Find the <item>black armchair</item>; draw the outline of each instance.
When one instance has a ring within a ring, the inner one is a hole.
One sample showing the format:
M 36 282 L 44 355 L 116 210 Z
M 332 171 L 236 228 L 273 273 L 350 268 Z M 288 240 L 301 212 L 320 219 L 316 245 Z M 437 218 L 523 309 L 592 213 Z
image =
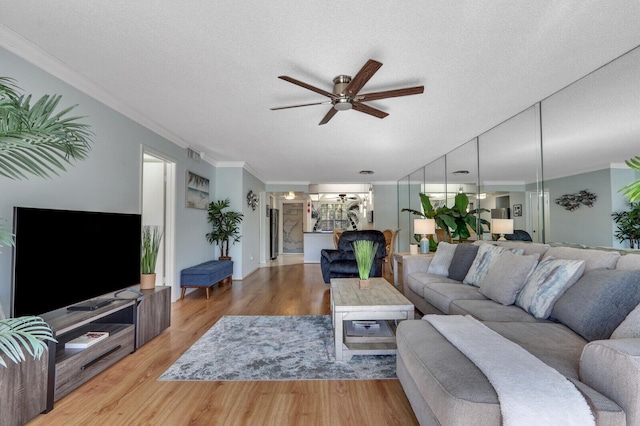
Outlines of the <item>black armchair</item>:
M 341 235 L 338 242 L 338 250 L 324 249 L 321 252 L 321 268 L 324 282 L 328 284 L 331 278 L 355 278 L 359 277 L 358 269 L 352 244 L 356 240 L 369 240 L 378 243 L 378 247 L 371 270 L 370 277 L 382 277 L 383 262 L 386 255 L 386 247 L 385 238 L 382 232 L 375 230 L 364 230 L 362 231 L 344 231 Z
M 527 231 L 523 230 L 516 229 L 513 234 L 505 234 L 505 239 L 507 240 L 520 241 L 527 241 L 531 242 L 532 240 L 531 236 L 530 235 Z

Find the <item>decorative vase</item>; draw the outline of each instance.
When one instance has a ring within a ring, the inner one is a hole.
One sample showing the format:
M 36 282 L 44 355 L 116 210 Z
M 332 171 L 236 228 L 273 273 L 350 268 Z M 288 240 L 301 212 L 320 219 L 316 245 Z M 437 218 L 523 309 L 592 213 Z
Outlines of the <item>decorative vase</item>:
M 229 256 L 219 256 L 219 259 L 217 260 L 223 261 L 227 260 L 231 260 L 232 258 Z
M 140 283 L 140 289 L 154 289 L 155 287 L 156 278 L 156 274 L 154 273 L 152 274 L 141 274 Z
M 359 289 L 364 289 L 362 290 L 370 289 L 370 281 L 369 279 L 363 280 L 364 279 L 359 279 Z

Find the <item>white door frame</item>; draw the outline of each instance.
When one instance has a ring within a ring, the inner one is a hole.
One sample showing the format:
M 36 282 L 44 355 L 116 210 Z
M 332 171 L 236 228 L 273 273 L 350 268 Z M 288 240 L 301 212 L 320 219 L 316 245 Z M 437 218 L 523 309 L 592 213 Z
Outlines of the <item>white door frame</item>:
M 144 154 L 150 155 L 164 162 L 165 168 L 164 232 L 164 264 L 165 270 L 164 281 L 161 285 L 171 286 L 171 301 L 176 301 L 180 292 L 179 285 L 175 270 L 175 231 L 176 209 L 176 161 L 162 153 L 151 148 L 143 145 L 141 159 L 142 162 L 141 167 L 140 199 L 141 213 L 143 209 L 142 186 L 142 182 L 144 162 Z

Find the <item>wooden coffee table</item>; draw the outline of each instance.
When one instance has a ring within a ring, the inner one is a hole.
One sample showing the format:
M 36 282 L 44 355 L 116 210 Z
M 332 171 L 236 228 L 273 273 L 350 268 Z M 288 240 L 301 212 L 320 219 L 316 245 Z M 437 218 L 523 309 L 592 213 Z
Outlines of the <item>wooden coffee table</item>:
M 337 362 L 347 362 L 355 355 L 379 355 L 396 354 L 395 330 L 398 320 L 414 319 L 414 305 L 407 299 L 391 284 L 382 278 L 370 278 L 371 288 L 366 290 L 359 290 L 358 278 L 340 278 L 331 280 L 331 306 L 332 324 L 334 329 L 335 357 Z M 345 322 L 354 320 L 386 320 L 395 335 L 390 339 L 383 339 L 376 337 L 369 338 L 361 337 L 355 342 L 346 337 Z

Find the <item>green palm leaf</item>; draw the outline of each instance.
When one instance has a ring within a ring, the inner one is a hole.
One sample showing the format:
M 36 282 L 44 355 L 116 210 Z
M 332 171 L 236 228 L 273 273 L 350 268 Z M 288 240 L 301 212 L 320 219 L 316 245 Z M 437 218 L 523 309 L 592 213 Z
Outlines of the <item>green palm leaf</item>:
M 639 179 L 621 188 L 618 192 L 624 192 L 624 196 L 629 199 L 630 202 L 640 201 L 640 179 Z M 640 156 L 636 156 L 629 160 L 625 161 L 628 167 L 640 173 Z
M 42 318 L 34 316 L 23 317 L 0 320 L 0 353 L 13 362 L 18 363 L 26 359 L 24 350 L 35 359 L 39 359 L 44 351 L 48 350 L 48 341 L 57 342 L 53 337 L 53 333 L 50 327 Z M 0 365 L 7 367 L 5 360 L 0 355 Z
M 77 106 L 72 106 L 55 113 L 62 96 L 56 95 L 44 95 L 32 105 L 30 96 L 18 96 L 12 79 L 0 77 L 0 175 L 13 179 L 25 179 L 29 174 L 41 177 L 48 177 L 66 169 L 64 165 L 71 164 L 73 160 L 83 160 L 87 158 L 90 147 L 92 133 L 89 125 L 78 122 L 84 117 L 67 116 Z

